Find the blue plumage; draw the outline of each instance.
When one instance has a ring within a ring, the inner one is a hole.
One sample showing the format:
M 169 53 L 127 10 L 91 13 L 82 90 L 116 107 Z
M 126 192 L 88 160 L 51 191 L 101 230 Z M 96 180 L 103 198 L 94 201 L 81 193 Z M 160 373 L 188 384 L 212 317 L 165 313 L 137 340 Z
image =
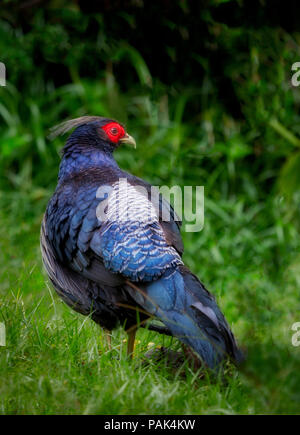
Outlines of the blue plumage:
M 199 281 L 184 265 L 181 258 L 183 248 L 179 227 L 172 209 L 170 222 L 164 222 L 161 211 L 169 206 L 163 198 L 159 198 L 159 210 L 154 209 L 148 198 L 151 188 L 149 184 L 121 170 L 116 163 L 112 155 L 115 148 L 123 142 L 132 140 L 121 125 L 107 118 L 85 117 L 66 123 L 61 129 L 63 133 L 73 127 L 77 127 L 68 140 L 64 149 L 56 190 L 47 207 L 41 231 L 41 244 L 44 263 L 50 279 L 58 293 L 71 307 L 83 314 L 91 314 L 93 319 L 107 330 L 112 330 L 120 321 L 128 331 L 135 330 L 138 317 L 141 322 L 153 316 L 161 320 L 166 327 L 163 331 L 177 337 L 185 344 L 191 347 L 208 367 L 214 368 L 228 356 L 239 362 L 242 357 L 230 328 L 212 296 Z M 99 188 L 110 186 L 110 194 L 99 195 Z M 125 180 L 128 185 L 124 194 L 120 186 L 120 180 Z M 104 215 L 98 215 L 101 206 L 106 210 Z M 120 133 L 115 140 L 116 131 Z
M 114 273 L 118 273 L 122 272 L 124 276 L 132 281 L 151 281 L 162 274 L 164 270 L 181 263 L 180 257 L 176 251 L 170 252 L 169 246 L 164 239 L 162 231 L 158 231 L 158 223 L 145 225 L 139 222 L 123 222 L 119 223 L 112 223 L 107 231 L 105 224 L 94 237 L 91 245 L 94 252 L 102 258 L 106 267 Z M 150 236 L 156 231 L 156 238 Z M 97 242 L 93 242 L 95 238 Z

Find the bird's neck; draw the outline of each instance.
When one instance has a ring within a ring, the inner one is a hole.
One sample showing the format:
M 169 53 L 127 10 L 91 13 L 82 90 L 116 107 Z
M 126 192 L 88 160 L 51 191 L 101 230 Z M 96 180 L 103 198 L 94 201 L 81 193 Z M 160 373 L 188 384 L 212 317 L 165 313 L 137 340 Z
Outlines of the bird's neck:
M 106 168 L 117 169 L 119 168 L 113 156 L 112 152 L 106 150 L 104 151 L 100 149 L 84 147 L 85 148 L 78 147 L 73 149 L 70 149 L 64 153 L 60 166 L 58 178 L 60 182 L 75 175 L 81 173 L 88 171 L 95 168 L 100 169 L 104 167 Z

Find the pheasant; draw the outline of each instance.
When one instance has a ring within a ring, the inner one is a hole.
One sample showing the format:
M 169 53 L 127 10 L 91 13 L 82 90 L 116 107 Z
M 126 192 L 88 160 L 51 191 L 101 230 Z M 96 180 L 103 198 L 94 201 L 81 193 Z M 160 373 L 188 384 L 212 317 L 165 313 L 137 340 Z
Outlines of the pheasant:
M 128 354 L 132 355 L 136 330 L 141 325 L 162 333 L 175 336 L 199 358 L 200 363 L 212 369 L 218 368 L 228 358 L 237 363 L 243 358 L 232 332 L 214 298 L 182 261 L 183 245 L 180 233 L 180 224 L 173 209 L 161 195 L 157 196 L 157 205 L 151 199 L 152 186 L 141 179 L 122 170 L 114 159 L 113 151 L 123 144 L 136 145 L 134 140 L 126 131 L 122 124 L 112 119 L 94 116 L 86 116 L 65 122 L 54 129 L 53 136 L 64 134 L 74 128 L 63 149 L 56 190 L 48 204 L 41 227 L 41 247 L 43 262 L 50 280 L 59 296 L 72 308 L 83 315 L 88 315 L 107 332 L 108 342 L 112 329 L 121 324 L 128 334 Z M 149 319 L 158 319 L 164 326 L 149 323 Z M 163 212 L 169 209 L 169 219 L 163 219 Z

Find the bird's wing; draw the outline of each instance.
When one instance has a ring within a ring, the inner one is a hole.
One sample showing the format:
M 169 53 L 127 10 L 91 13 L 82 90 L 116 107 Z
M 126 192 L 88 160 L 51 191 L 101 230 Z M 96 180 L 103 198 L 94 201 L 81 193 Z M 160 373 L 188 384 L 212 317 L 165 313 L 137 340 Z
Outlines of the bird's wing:
M 105 266 L 108 270 L 119 274 L 132 281 L 151 281 L 159 277 L 169 268 L 182 263 L 179 253 L 167 238 L 160 221 L 159 210 L 149 199 L 147 189 L 143 189 L 143 186 L 131 184 L 126 179 L 112 184 L 110 193 L 98 212 L 98 220 L 102 222 L 99 230 L 95 231 L 90 242 L 90 248 L 98 257 L 102 258 Z
M 119 319 L 137 318 L 134 309 L 138 308 L 138 304 L 127 291 L 125 285 L 125 279 L 136 280 L 140 279 L 151 280 L 160 275 L 169 265 L 181 263 L 180 257 L 177 251 L 165 237 L 165 233 L 161 226 L 157 217 L 146 224 L 137 219 L 139 213 L 145 210 L 144 204 L 147 198 L 141 196 L 136 190 L 130 192 L 130 212 L 137 217 L 133 220 L 115 222 L 109 221 L 103 222 L 97 211 L 99 206 L 106 203 L 99 192 L 99 185 L 96 174 L 92 174 L 88 183 L 82 183 L 82 178 L 74 178 L 70 182 L 59 185 L 47 208 L 41 236 L 43 259 L 50 278 L 56 289 L 66 302 L 78 311 L 85 313 L 98 307 L 109 308 L 111 315 L 107 315 L 107 324 L 113 323 L 108 319 L 116 314 Z M 118 178 L 107 177 L 111 186 L 116 182 Z M 117 191 L 113 190 L 112 200 L 115 201 Z M 175 225 L 178 232 L 176 223 L 170 221 L 170 225 Z M 170 237 L 173 230 L 169 230 Z M 125 307 L 121 313 L 121 306 Z
M 128 177 L 130 183 L 135 186 L 140 186 L 146 190 L 148 194 L 148 198 L 154 203 L 158 212 L 159 221 L 164 233 L 165 239 L 168 245 L 173 246 L 180 255 L 182 255 L 184 250 L 183 242 L 181 237 L 180 228 L 182 223 L 180 219 L 174 210 L 172 206 L 159 192 L 157 188 L 151 185 L 143 180 L 139 178 L 126 173 Z M 158 198 L 158 203 L 156 206 L 156 198 Z
M 148 199 L 149 185 L 143 183 L 134 185 L 128 182 L 125 191 L 118 177 L 108 179 L 107 185 L 97 184 L 96 174 L 90 174 L 90 180 L 83 184 L 80 178 L 72 180 L 59 187 L 49 204 L 46 215 L 46 221 L 49 241 L 56 253 L 61 263 L 68 265 L 75 271 L 96 282 L 113 286 L 120 285 L 125 277 L 133 281 L 143 280 L 150 281 L 161 275 L 167 268 L 177 264 L 181 264 L 180 254 L 182 250 L 182 243 L 179 230 L 179 223 L 174 220 L 174 212 L 171 207 L 170 218 L 169 222 L 162 222 L 162 209 L 169 204 L 160 195 L 158 209 Z M 104 218 L 100 213 L 105 210 Z M 109 192 L 104 188 L 109 187 Z

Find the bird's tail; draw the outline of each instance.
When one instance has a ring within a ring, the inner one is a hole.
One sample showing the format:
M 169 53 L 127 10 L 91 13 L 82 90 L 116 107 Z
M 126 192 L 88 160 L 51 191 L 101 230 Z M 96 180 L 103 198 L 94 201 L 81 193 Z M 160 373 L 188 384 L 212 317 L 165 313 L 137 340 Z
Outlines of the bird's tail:
M 136 301 L 146 310 L 160 319 L 171 332 L 175 336 L 185 344 L 191 347 L 199 356 L 202 361 L 210 368 L 216 368 L 227 357 L 231 358 L 234 362 L 239 363 L 244 359 L 242 353 L 238 348 L 234 337 L 223 315 L 217 305 L 212 295 L 208 292 L 195 275 L 193 275 L 185 266 L 180 268 L 169 270 L 161 277 L 157 280 L 148 284 L 142 284 L 141 293 L 132 288 L 130 292 Z

